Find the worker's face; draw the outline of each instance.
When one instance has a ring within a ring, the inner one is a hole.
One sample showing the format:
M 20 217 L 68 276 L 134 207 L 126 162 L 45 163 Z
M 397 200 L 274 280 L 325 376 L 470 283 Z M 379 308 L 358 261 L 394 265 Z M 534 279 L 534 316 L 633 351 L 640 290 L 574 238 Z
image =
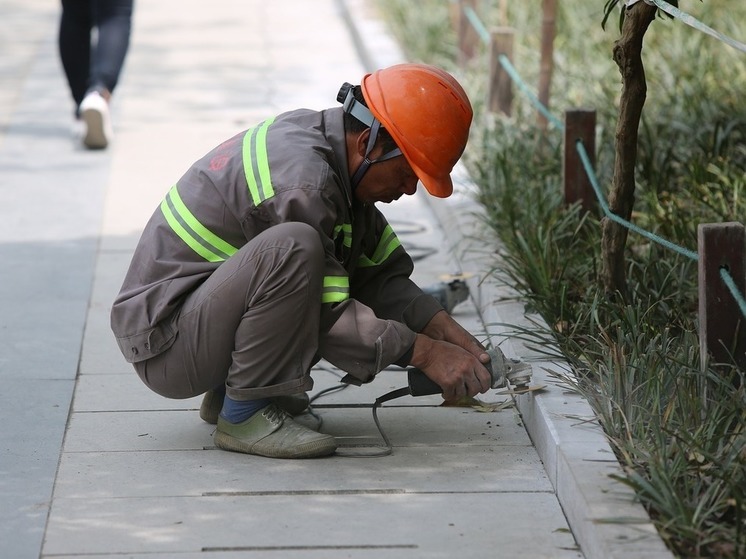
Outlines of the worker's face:
M 378 163 L 372 163 L 355 190 L 355 196 L 360 202 L 371 204 L 378 202 L 389 203 L 398 199 L 403 195 L 412 195 L 417 191 L 418 178 L 403 155 Z M 371 160 L 381 156 L 382 152 L 375 150 L 371 154 Z

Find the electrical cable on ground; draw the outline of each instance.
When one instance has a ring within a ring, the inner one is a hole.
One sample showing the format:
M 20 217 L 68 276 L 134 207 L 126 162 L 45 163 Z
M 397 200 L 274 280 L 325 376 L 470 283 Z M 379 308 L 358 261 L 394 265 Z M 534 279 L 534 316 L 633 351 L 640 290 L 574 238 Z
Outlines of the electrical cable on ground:
M 356 450 L 348 450 L 354 447 L 344 447 L 348 449 L 341 452 L 337 451 L 337 455 L 344 457 L 358 458 L 381 457 L 391 455 L 393 451 L 393 446 L 390 440 L 386 434 L 379 420 L 377 412 L 383 403 L 393 399 L 411 394 L 408 387 L 403 387 L 387 393 L 376 399 L 372 407 L 372 413 L 375 424 L 384 443 L 384 446 L 371 446 L 371 448 L 377 448 L 381 450 L 370 452 L 362 452 L 358 446 Z M 313 402 L 322 397 L 329 394 L 347 389 L 351 385 L 343 383 L 339 385 L 330 387 L 322 390 L 310 399 L 307 413 L 313 417 L 317 422 L 316 430 L 320 429 L 323 423 L 322 417 L 316 413 L 312 406 Z M 336 374 L 332 369 L 324 368 L 329 372 Z

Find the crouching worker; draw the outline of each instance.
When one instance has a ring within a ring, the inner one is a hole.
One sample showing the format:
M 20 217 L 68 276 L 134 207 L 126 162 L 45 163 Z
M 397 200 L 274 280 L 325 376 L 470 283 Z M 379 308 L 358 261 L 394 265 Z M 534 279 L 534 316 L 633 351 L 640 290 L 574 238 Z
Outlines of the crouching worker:
M 188 398 L 205 393 L 200 414 L 205 421 L 216 423 L 215 444 L 222 449 L 277 458 L 321 457 L 336 452 L 335 438 L 302 426 L 291 417 L 307 407 L 312 367 L 322 357 L 364 384 L 389 365 L 416 366 L 441 387 L 445 399 L 477 395 L 491 387 L 484 347 L 409 279 L 414 265 L 376 205 L 414 194 L 420 181 L 431 195 L 445 198 L 453 192 L 450 172 L 465 148 L 472 116 L 470 102 L 456 79 L 438 68 L 417 64 L 401 64 L 366 75 L 359 86 L 343 85 L 338 97 L 343 106 L 320 111 L 296 110 L 270 118 L 228 140 L 196 162 L 170 190 L 147 223 L 111 313 L 111 325 L 121 350 L 148 388 L 167 398 Z

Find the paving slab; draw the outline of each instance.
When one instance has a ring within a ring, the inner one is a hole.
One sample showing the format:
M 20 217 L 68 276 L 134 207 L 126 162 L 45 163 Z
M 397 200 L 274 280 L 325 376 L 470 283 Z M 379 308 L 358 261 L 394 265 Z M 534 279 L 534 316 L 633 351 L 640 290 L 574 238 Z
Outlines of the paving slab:
M 364 548 L 395 552 L 398 557 L 454 557 L 454 549 L 459 549 L 459 557 L 483 557 L 498 550 L 502 556 L 515 557 L 525 554 L 525 542 L 529 542 L 537 557 L 579 557 L 572 537 L 556 519 L 560 508 L 551 493 L 455 494 L 419 494 L 373 491 L 369 492 L 306 494 L 283 494 L 263 496 L 224 495 L 185 499 L 169 497 L 106 500 L 56 499 L 46 535 L 45 553 L 51 555 L 106 553 L 110 554 L 219 551 L 283 551 L 301 548 L 339 557 L 349 551 Z M 512 510 L 513 521 L 505 523 L 496 510 L 496 498 L 500 503 L 500 510 Z
M 498 414 L 486 414 L 463 408 L 418 407 L 396 407 L 379 409 L 378 417 L 387 435 L 395 446 L 443 445 L 473 447 L 493 445 L 497 443 L 531 445 L 524 428 L 515 422 L 510 414 L 505 414 L 498 420 Z M 336 409 L 324 409 L 321 413 L 323 420 L 322 430 L 341 438 L 363 437 L 377 438 L 376 426 L 371 419 L 369 410 L 364 408 L 340 408 Z
M 308 393 L 313 400 L 314 407 L 321 408 L 343 405 L 371 405 L 378 399 L 390 392 L 408 386 L 407 376 L 405 371 L 395 366 L 381 371 L 372 382 L 360 386 L 348 385 L 342 381 L 343 374 L 338 370 L 332 367 L 323 365 L 312 370 L 312 377 L 314 381 L 314 388 Z M 442 395 L 429 395 L 414 397 L 406 395 L 383 403 L 385 407 L 406 406 L 439 406 L 443 404 Z M 490 391 L 475 399 L 486 404 L 499 403 L 511 404 L 510 398 L 505 395 L 500 395 L 498 391 Z M 327 389 L 331 392 L 324 393 Z
M 166 399 L 148 389 L 129 365 L 121 373 L 95 374 L 80 374 L 77 381 L 76 395 L 73 405 L 73 412 L 124 411 L 198 410 L 201 402 L 201 397 L 178 400 Z M 376 399 L 389 392 L 407 386 L 406 375 L 402 370 L 383 370 L 373 382 L 359 387 L 342 383 L 339 376 L 325 370 L 313 370 L 312 375 L 315 381 L 314 389 L 308 393 L 311 398 L 319 397 L 313 401 L 312 408 L 319 409 L 348 406 L 372 407 Z M 500 414 L 500 419 L 516 414 L 510 396 L 489 393 L 479 397 L 473 409 L 485 413 L 491 412 L 489 406 L 502 405 L 504 409 L 496 409 L 491 413 Z M 383 405 L 384 409 L 399 406 L 439 406 L 444 403 L 440 395 L 416 397 L 406 396 L 388 401 Z M 325 389 L 338 388 L 339 390 L 322 394 Z
M 128 366 L 126 372 L 117 374 L 92 374 L 80 375 L 77 382 L 75 397 L 72 408 L 74 413 L 95 412 L 125 412 L 183 410 L 191 411 L 196 418 L 201 402 L 201 397 L 178 400 L 163 398 L 149 389 L 139 378 L 132 367 Z
M 192 410 L 74 412 L 70 417 L 64 452 L 102 451 L 119 452 L 127 451 L 199 449 L 212 446 L 211 434 L 214 427 L 201 421 Z M 417 407 L 386 407 L 377 413 L 389 439 L 397 446 L 442 445 L 472 447 L 487 446 L 496 444 L 531 445 L 524 428 L 506 413 L 499 421 L 496 414 L 479 413 L 465 408 Z M 317 409 L 316 413 L 322 420 L 320 431 L 345 439 L 381 440 L 368 407 Z
M 37 556 L 42 541 L 58 464 L 60 448 L 74 387 L 74 380 L 8 378 L 3 380 L 4 393 L 10 397 L 3 397 L 1 414 L 4 426 L 0 433 L 0 557 L 14 558 L 31 557 L 34 551 Z
M 135 452 L 70 452 L 62 457 L 55 499 L 102 499 L 173 497 L 188 497 L 218 494 L 267 495 L 283 493 L 302 493 L 380 491 L 403 493 L 442 493 L 444 488 L 453 493 L 554 492 L 531 446 L 495 445 L 466 452 L 460 447 L 412 447 L 400 449 L 384 459 L 331 457 L 316 461 L 279 461 L 266 458 L 224 452 L 211 448 L 203 450 L 155 450 Z

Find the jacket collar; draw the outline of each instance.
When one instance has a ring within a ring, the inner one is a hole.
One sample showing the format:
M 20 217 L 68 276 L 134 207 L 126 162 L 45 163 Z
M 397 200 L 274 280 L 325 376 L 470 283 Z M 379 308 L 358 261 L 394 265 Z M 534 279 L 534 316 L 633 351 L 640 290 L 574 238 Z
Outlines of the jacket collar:
M 353 199 L 352 188 L 347 163 L 347 154 L 345 132 L 343 119 L 344 117 L 344 112 L 342 107 L 336 107 L 322 111 L 323 119 L 324 133 L 336 159 L 334 164 L 350 209 L 353 204 Z

